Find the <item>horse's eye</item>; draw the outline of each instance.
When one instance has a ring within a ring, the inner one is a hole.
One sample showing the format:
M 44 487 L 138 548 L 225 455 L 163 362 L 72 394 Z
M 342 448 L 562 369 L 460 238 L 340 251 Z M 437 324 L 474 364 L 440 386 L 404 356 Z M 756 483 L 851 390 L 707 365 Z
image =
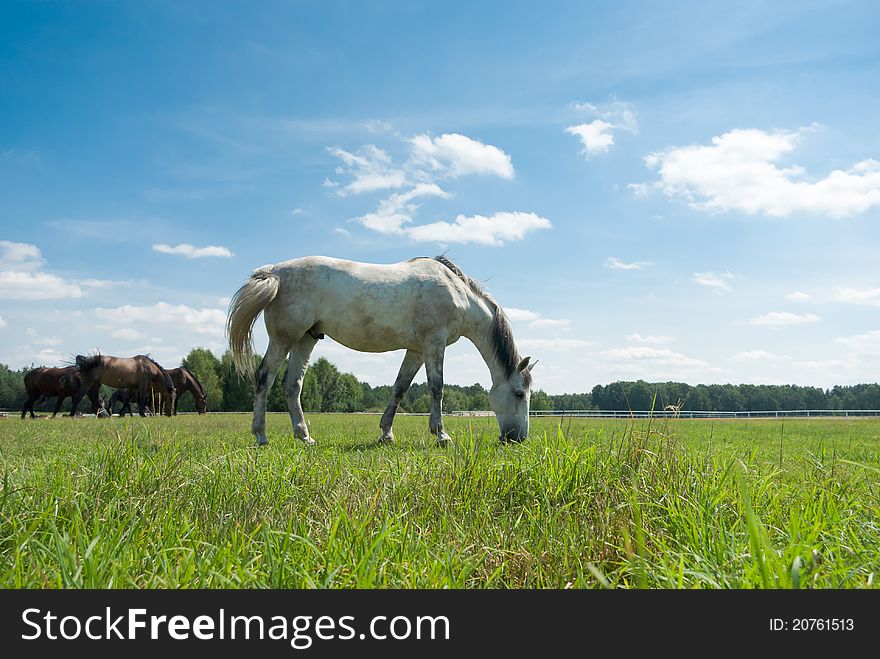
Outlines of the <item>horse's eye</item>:
M 514 392 L 517 397 L 520 398 L 524 398 L 525 394 L 524 391 L 519 391 L 519 390 Z

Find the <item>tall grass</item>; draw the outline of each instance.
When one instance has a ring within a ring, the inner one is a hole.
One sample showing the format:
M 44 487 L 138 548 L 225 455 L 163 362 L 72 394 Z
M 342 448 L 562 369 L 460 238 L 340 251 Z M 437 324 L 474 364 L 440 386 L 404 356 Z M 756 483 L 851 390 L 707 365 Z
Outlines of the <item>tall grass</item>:
M 499 445 L 494 419 L 447 418 L 454 443 L 445 450 L 435 447 L 422 417 L 398 417 L 395 446 L 378 446 L 378 417 L 363 415 L 312 415 L 309 422 L 319 444 L 309 449 L 292 438 L 287 415 L 269 415 L 269 447 L 252 447 L 248 415 L 214 415 L 139 419 L 0 420 L 0 587 L 335 588 L 411 587 L 416 588 L 620 588 L 856 588 L 873 586 L 879 568 L 880 421 L 873 419 L 784 421 L 746 421 L 535 419 L 531 438 L 522 445 Z

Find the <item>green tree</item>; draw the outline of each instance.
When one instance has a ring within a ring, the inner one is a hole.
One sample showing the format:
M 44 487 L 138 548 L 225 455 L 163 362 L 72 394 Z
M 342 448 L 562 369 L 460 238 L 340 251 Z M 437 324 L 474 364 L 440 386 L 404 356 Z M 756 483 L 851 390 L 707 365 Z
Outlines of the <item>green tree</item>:
M 226 351 L 222 357 L 219 372 L 222 391 L 223 409 L 227 411 L 248 411 L 253 409 L 253 405 L 255 390 L 254 383 L 241 377 L 236 370 L 230 352 Z M 259 357 L 254 355 L 255 364 L 259 362 Z
M 215 411 L 224 409 L 223 404 L 223 393 L 220 380 L 221 361 L 208 349 L 199 347 L 191 350 L 183 360 L 181 365 L 192 373 L 203 387 L 207 397 L 208 411 Z M 194 402 L 191 394 L 182 398 L 178 405 L 178 409 L 182 411 L 194 411 Z
M 424 392 L 412 401 L 411 405 L 408 411 L 415 413 L 426 413 L 430 411 L 431 400 L 428 393 Z
M 338 374 L 334 387 L 335 399 L 331 411 L 346 412 L 363 411 L 363 389 L 360 383 L 353 374 L 347 373 Z
M 530 410 L 541 411 L 548 411 L 553 409 L 553 403 L 549 396 L 544 391 L 539 389 L 531 394 L 530 405 Z
M 462 411 L 470 409 L 468 396 L 464 393 L 460 387 L 449 386 L 445 386 L 443 394 L 442 407 L 443 412 Z
M 311 368 L 306 372 L 300 397 L 302 407 L 305 412 L 321 412 L 321 395 L 318 384 L 317 377 Z

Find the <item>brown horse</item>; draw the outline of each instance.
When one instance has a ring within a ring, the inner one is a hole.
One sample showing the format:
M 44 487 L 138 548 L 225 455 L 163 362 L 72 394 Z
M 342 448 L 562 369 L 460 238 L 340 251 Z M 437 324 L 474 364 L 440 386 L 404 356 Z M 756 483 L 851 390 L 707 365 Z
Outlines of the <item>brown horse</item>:
M 175 392 L 173 382 L 163 367 L 146 355 L 140 355 L 130 358 L 122 358 L 97 354 L 90 356 L 77 355 L 76 362 L 82 380 L 80 388 L 74 400 L 74 404 L 78 404 L 86 391 L 97 383 L 104 384 L 117 389 L 134 389 L 138 390 L 139 414 L 145 416 L 145 404 L 152 390 L 158 391 L 166 408 L 165 415 L 171 416 Z M 98 407 L 93 399 L 93 412 L 97 413 Z
M 21 412 L 22 420 L 29 411 L 31 418 L 35 418 L 34 407 L 39 398 L 57 396 L 56 406 L 52 415 L 53 419 L 59 411 L 65 398 L 70 397 L 74 399 L 81 386 L 81 379 L 76 365 L 62 368 L 53 368 L 41 367 L 30 370 L 24 377 L 25 388 L 28 397 Z M 99 384 L 94 384 L 87 392 L 93 406 L 100 408 Z M 69 416 L 75 416 L 81 395 L 72 406 Z
M 114 407 L 117 403 L 121 404 L 119 416 L 125 416 L 126 412 L 133 417 L 133 412 L 131 406 L 132 401 L 138 401 L 138 389 L 115 389 L 109 399 L 106 406 L 107 413 L 112 416 Z M 152 389 L 148 394 L 145 403 L 146 409 L 151 417 L 154 413 L 153 394 Z
M 195 403 L 196 411 L 200 414 L 207 413 L 206 395 L 202 386 L 195 376 L 185 368 L 166 369 L 175 387 L 175 396 L 172 414 L 177 415 L 178 403 L 181 396 L 188 391 L 192 393 Z M 117 403 L 121 404 L 120 416 L 125 416 L 126 412 L 132 416 L 131 402 L 137 399 L 138 390 L 134 389 L 116 389 L 109 400 L 107 410 L 112 416 L 113 410 Z M 148 413 L 153 414 L 153 401 L 151 395 L 146 402 Z
M 173 414 L 177 414 L 177 408 L 178 402 L 182 394 L 188 391 L 192 393 L 195 403 L 196 410 L 199 414 L 203 414 L 207 412 L 206 394 L 203 387 L 194 375 L 190 371 L 183 367 L 167 370 L 175 387 L 176 395 L 173 407 Z

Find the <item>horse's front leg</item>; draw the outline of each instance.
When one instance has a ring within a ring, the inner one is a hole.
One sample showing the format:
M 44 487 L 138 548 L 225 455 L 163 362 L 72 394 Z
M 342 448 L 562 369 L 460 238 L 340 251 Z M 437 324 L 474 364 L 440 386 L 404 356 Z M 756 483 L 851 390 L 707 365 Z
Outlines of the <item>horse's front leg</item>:
M 450 439 L 449 435 L 443 430 L 442 413 L 443 375 L 443 360 L 445 348 L 445 340 L 438 346 L 434 346 L 427 352 L 425 360 L 426 373 L 431 397 L 430 420 L 429 431 L 437 436 L 438 445 L 442 447 L 447 445 Z
M 92 413 L 97 416 L 99 411 L 102 406 L 100 400 L 99 387 L 96 387 L 88 391 L 88 395 L 89 399 L 92 404 Z
M 89 372 L 80 372 L 81 386 L 72 398 L 71 404 L 71 408 L 69 416 L 73 417 L 75 416 L 82 398 L 87 394 L 92 387 L 100 387 L 100 380 L 103 374 L 97 368 Z
M 62 406 L 65 396 L 60 394 L 57 398 L 55 410 L 52 414 L 52 418 L 55 418 Z
M 392 424 L 402 398 L 410 386 L 412 381 L 424 362 L 422 354 L 411 350 L 407 350 L 392 390 L 392 397 L 380 421 L 381 434 L 380 443 L 392 443 L 394 439 Z

